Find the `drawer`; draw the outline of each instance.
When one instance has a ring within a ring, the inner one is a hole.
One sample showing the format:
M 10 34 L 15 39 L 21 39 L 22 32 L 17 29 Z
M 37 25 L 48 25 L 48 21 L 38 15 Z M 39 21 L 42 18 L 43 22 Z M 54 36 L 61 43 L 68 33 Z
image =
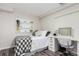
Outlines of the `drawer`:
M 52 43 L 54 41 L 50 40 L 49 39 L 49 43 Z
M 54 44 L 49 44 L 51 46 Z
M 51 38 L 48 40 L 53 40 Z
M 49 47 L 49 49 L 52 49 L 52 47 Z
M 54 46 L 52 45 L 54 44 L 49 44 L 50 47 Z
M 53 39 L 48 39 L 51 40 Z
M 53 42 L 54 41 L 49 41 L 49 44 L 52 44 Z
M 49 49 L 53 50 L 55 48 L 53 47 L 49 47 Z
M 52 39 L 48 39 L 51 41 L 54 41 L 53 37 Z

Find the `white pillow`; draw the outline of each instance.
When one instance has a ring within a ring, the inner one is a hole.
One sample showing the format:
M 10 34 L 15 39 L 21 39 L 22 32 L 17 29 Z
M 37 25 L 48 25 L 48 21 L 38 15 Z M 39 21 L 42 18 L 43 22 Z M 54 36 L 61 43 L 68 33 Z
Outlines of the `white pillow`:
M 47 32 L 48 31 L 38 31 L 34 34 L 37 36 L 41 36 L 45 37 Z
M 37 31 L 35 34 L 35 36 L 41 36 L 41 31 Z
M 41 36 L 46 36 L 47 31 L 41 31 Z

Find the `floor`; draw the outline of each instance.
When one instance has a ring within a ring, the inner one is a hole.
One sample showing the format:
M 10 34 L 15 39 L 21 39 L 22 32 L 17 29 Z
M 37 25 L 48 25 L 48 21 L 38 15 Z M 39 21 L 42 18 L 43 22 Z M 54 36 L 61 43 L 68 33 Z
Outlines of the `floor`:
M 46 49 L 45 50 L 38 52 L 37 52 L 33 55 L 31 56 L 59 56 L 60 54 L 55 53 Z
M 37 52 L 29 56 L 68 56 L 58 51 L 57 52 L 53 52 L 47 49 L 44 49 L 44 50 Z M 8 48 L 10 49 L 5 49 L 0 51 L 0 56 L 14 56 L 15 52 L 14 53 L 14 48 Z M 68 55 L 71 56 L 76 56 L 78 55 L 70 54 L 72 55 Z M 23 56 L 28 56 L 26 54 Z
M 39 52 L 37 52 L 33 55 L 31 56 L 78 56 L 74 54 L 72 54 L 68 55 L 60 52 L 61 51 L 53 52 L 47 49 L 44 50 Z
M 0 56 L 14 56 L 14 52 L 15 54 L 14 49 L 15 48 L 7 48 L 9 49 L 0 50 Z

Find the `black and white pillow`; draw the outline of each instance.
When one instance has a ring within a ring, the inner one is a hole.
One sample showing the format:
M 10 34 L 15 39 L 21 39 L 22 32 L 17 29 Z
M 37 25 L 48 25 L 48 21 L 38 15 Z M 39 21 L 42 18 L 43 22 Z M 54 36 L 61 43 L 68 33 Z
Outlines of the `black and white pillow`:
M 31 44 L 32 42 L 31 37 L 27 36 L 20 36 L 16 37 L 16 48 L 15 53 L 16 51 L 16 56 L 19 56 L 24 53 L 30 52 L 31 48 Z

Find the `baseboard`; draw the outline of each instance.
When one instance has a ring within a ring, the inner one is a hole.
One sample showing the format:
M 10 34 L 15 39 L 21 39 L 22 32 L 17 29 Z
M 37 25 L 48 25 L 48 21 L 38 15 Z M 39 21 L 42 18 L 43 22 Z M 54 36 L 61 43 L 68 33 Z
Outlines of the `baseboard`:
M 9 49 L 10 48 L 14 48 L 16 46 L 12 46 L 10 47 L 6 47 L 0 48 L 0 50 Z

